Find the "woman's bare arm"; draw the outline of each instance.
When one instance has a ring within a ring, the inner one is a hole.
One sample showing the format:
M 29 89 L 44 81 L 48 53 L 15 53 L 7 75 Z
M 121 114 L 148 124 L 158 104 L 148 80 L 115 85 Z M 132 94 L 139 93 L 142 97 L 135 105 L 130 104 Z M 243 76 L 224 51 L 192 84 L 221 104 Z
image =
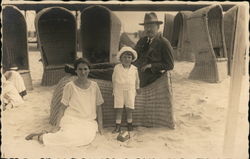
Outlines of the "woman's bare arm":
M 98 106 L 97 107 L 97 115 L 98 129 L 101 135 L 103 134 L 103 121 L 102 106 L 100 105 Z

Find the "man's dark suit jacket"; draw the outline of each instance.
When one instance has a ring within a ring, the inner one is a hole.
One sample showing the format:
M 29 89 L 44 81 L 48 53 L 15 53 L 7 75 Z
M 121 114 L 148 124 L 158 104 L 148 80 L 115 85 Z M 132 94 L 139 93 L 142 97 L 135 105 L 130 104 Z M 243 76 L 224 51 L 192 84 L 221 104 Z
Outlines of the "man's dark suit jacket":
M 162 71 L 172 70 L 174 68 L 173 49 L 169 41 L 160 34 L 157 35 L 157 36 L 153 38 L 152 42 L 149 44 L 147 43 L 148 39 L 148 37 L 144 37 L 139 40 L 136 45 L 135 48 L 138 54 L 138 58 L 136 62 L 133 64 L 138 67 L 140 79 L 140 83 L 141 87 L 143 87 L 153 82 L 162 75 Z M 153 66 L 144 72 L 141 71 L 141 68 L 147 64 L 151 64 Z

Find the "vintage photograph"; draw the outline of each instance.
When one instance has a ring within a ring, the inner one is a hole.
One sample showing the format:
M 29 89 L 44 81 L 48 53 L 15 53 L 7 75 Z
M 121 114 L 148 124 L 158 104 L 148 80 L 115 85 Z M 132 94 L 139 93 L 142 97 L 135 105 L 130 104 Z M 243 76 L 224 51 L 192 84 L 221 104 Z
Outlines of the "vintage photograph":
M 2 36 L 1 65 L 1 135 L 2 139 L 1 150 L 1 158 L 47 158 L 130 159 L 248 159 L 249 131 L 248 111 L 249 93 L 249 5 L 248 1 L 234 2 L 211 2 L 165 1 L 161 2 L 143 1 L 84 1 L 51 1 L 3 0 L 1 6 L 1 32 Z

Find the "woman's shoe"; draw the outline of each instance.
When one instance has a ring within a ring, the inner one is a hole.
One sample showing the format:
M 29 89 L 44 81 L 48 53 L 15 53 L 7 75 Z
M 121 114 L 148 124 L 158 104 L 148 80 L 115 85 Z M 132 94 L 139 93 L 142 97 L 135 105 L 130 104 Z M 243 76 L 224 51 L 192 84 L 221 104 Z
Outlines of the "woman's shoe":
M 121 124 L 116 124 L 116 126 L 114 130 L 112 131 L 113 135 L 115 133 L 119 133 L 121 130 Z

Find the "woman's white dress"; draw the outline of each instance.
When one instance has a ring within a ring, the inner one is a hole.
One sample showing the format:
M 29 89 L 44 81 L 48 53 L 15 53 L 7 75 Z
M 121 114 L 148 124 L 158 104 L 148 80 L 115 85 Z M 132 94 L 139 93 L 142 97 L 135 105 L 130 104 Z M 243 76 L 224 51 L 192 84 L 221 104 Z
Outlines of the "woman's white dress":
M 101 105 L 104 101 L 101 94 L 99 87 L 96 82 L 92 81 L 90 85 L 87 89 L 83 89 L 75 85 L 73 81 L 72 81 L 65 85 L 61 102 L 65 105 L 68 106 L 65 111 L 64 115 L 60 122 L 60 130 L 55 133 L 48 133 L 43 135 L 43 139 L 44 145 L 78 146 L 90 144 L 94 139 L 98 130 L 98 127 L 96 119 L 97 115 L 96 113 L 97 107 Z

